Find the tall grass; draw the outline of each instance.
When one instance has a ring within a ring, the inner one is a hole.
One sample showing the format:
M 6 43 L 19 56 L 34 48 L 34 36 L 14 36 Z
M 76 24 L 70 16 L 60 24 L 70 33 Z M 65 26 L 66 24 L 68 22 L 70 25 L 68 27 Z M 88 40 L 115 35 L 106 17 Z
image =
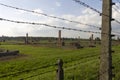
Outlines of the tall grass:
M 0 61 L 0 80 L 18 80 L 22 78 L 24 78 L 35 75 L 36 76 L 25 79 L 26 80 L 56 80 L 56 72 L 57 66 L 54 64 L 56 64 L 58 59 L 63 59 L 64 63 L 64 66 L 63 66 L 65 73 L 65 80 L 72 80 L 70 79 L 74 78 L 74 80 L 97 80 L 98 76 L 99 66 L 99 61 L 100 47 L 92 48 L 74 49 L 55 48 L 45 47 L 36 46 L 28 45 L 1 45 L 0 48 L 2 48 L 12 50 L 19 50 L 22 55 L 15 58 L 13 56 L 13 59 L 3 60 Z M 116 75 L 115 80 L 119 80 L 120 78 L 120 74 L 119 69 L 120 65 L 120 46 L 115 46 L 114 49 L 117 52 L 113 54 L 113 65 L 115 66 L 115 70 L 114 71 Z M 45 73 L 46 74 L 41 74 L 43 73 Z M 41 75 L 38 75 L 36 74 L 40 74 Z M 47 72 L 49 73 L 46 73 Z

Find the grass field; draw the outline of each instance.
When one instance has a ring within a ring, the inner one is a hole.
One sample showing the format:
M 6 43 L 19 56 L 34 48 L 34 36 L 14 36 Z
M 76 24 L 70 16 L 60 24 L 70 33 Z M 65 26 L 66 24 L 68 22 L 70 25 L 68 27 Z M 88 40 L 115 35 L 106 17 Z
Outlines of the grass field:
M 63 48 L 56 48 L 44 47 L 29 45 L 0 45 L 0 49 L 1 48 L 12 50 L 19 50 L 21 55 L 13 57 L 8 57 L 0 59 L 0 80 L 17 80 L 21 79 L 28 80 L 56 80 L 56 71 L 57 67 L 56 64 L 58 59 L 63 59 L 64 63 L 64 67 L 63 65 L 64 70 L 65 80 L 72 80 L 73 76 L 74 78 L 74 80 L 98 80 L 99 62 L 100 47 L 92 48 L 75 49 Z M 113 49 L 115 52 L 113 55 L 113 66 L 115 66 L 115 69 L 112 71 L 114 72 L 116 76 L 113 80 L 120 80 L 120 71 L 119 66 L 120 68 L 120 46 L 114 46 Z

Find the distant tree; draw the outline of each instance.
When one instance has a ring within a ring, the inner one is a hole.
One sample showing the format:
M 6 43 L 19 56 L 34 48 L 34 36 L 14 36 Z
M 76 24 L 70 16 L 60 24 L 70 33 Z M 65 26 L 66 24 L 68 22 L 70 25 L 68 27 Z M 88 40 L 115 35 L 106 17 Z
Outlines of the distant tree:
M 100 41 L 100 38 L 98 37 L 95 38 L 96 41 Z
M 99 37 L 96 37 L 95 40 L 95 44 L 98 44 L 96 43 L 101 44 L 100 40 L 101 41 Z

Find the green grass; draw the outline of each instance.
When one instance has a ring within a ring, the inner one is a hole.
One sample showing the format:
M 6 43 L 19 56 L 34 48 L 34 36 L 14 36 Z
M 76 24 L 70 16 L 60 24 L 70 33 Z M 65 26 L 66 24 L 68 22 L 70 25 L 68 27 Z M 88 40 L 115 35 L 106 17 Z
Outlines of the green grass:
M 64 63 L 64 66 L 63 66 L 65 74 L 65 80 L 71 80 L 74 76 L 74 80 L 97 80 L 98 76 L 99 66 L 99 61 L 100 47 L 94 48 L 73 49 L 55 48 L 43 47 L 27 45 L 0 45 L 0 48 L 3 48 L 11 50 L 20 50 L 20 52 L 23 56 L 18 57 L 13 59 L 0 61 L 0 80 L 18 80 L 22 78 L 25 78 L 31 76 L 36 75 L 38 76 L 31 77 L 24 80 L 56 80 L 56 72 L 57 66 L 54 65 L 56 64 L 58 59 L 63 59 Z M 112 71 L 116 74 L 116 77 L 113 79 L 115 80 L 119 80 L 120 78 L 120 68 L 119 70 L 120 64 L 119 66 L 120 62 L 120 46 L 115 46 L 114 49 L 116 51 L 113 55 L 113 65 L 115 66 L 115 70 Z M 45 73 L 46 74 L 41 74 L 41 73 Z M 40 69 L 35 69 L 38 68 Z M 22 72 L 23 71 L 25 72 Z M 47 72 L 49 73 L 46 73 Z M 39 74 L 41 75 L 38 75 Z

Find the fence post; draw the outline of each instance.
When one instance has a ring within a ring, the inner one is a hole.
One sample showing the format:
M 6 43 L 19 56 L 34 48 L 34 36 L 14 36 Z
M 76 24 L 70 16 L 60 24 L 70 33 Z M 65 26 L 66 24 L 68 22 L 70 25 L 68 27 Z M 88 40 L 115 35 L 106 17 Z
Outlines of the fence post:
M 64 72 L 62 66 L 63 66 L 63 62 L 62 59 L 59 59 L 57 63 L 58 64 L 57 75 L 57 80 L 64 80 Z
M 103 1 L 103 5 L 101 6 L 103 6 L 102 11 L 102 27 L 101 42 L 101 47 L 100 62 L 100 70 L 99 77 L 100 75 L 100 80 L 112 80 L 112 75 L 113 77 L 112 70 L 112 54 L 111 50 L 112 52 L 111 45 L 112 38 L 110 37 L 112 37 L 111 32 L 111 21 L 113 20 L 112 17 L 112 4 L 113 6 L 112 0 L 101 0 Z
M 61 30 L 59 30 L 58 35 L 58 46 L 61 47 L 62 46 L 61 35 Z

